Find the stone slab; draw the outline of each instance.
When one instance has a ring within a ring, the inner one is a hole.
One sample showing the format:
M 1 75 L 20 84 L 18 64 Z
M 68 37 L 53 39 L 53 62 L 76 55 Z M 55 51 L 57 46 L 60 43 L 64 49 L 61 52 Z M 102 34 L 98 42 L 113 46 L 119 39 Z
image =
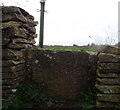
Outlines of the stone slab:
M 19 65 L 8 67 L 3 67 L 2 69 L 2 73 L 11 73 L 19 71 L 24 69 L 25 68 L 25 64 L 19 64 Z
M 97 94 L 97 99 L 98 101 L 111 102 L 120 102 L 120 94 L 114 94 L 116 95 L 108 94 Z
M 19 51 L 15 50 L 7 49 L 2 49 L 2 59 L 5 60 L 19 60 L 24 57 L 25 52 L 24 51 L 24 50 Z
M 8 73 L 2 73 L 2 79 L 13 79 L 18 77 L 22 75 L 25 75 L 25 69 L 19 71 L 18 72 Z
M 100 72 L 101 73 L 119 73 L 120 71 L 120 63 L 102 63 L 98 62 L 97 65 Z
M 7 38 L 12 38 L 17 37 L 28 38 L 29 32 L 29 31 L 24 28 L 14 28 L 16 27 L 8 29 L 2 31 L 3 37 L 4 39 L 4 37 Z
M 102 53 L 106 53 L 113 54 L 120 55 L 120 47 L 116 46 L 108 46 L 110 45 L 106 46 L 105 47 L 102 51 Z
M 98 110 L 106 110 L 103 108 L 113 108 L 113 110 L 115 109 L 115 108 L 119 110 L 120 108 L 120 106 L 115 106 L 120 104 L 118 103 L 105 102 L 96 101 L 96 107 L 98 108 L 102 108 Z
M 112 85 L 120 85 L 120 78 L 116 78 L 112 79 L 111 77 L 111 79 L 105 78 L 100 79 L 100 78 L 95 79 L 97 80 L 97 82 L 101 83 L 99 84 Z
M 98 55 L 99 61 L 99 62 L 106 63 L 115 63 L 119 62 L 120 64 L 120 55 L 111 54 L 101 53 Z
M 4 60 L 0 61 L 1 64 L 2 62 L 2 67 L 6 67 L 15 66 L 20 64 L 24 64 L 25 62 L 25 60 L 23 59 L 21 59 L 16 61 L 14 60 Z
M 118 94 L 119 93 L 120 95 L 120 85 L 102 85 L 96 84 L 95 87 L 98 88 L 96 89 L 100 91 L 100 93 L 109 94 Z

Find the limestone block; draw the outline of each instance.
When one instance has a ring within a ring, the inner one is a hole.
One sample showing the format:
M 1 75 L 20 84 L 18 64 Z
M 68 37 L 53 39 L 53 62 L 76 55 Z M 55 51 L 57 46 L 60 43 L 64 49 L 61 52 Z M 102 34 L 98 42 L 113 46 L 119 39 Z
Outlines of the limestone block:
M 14 60 L 4 60 L 0 61 L 1 64 L 2 62 L 2 67 L 3 67 L 16 66 L 17 65 L 26 63 L 25 62 L 25 60 L 23 59 L 21 59 L 16 61 Z
M 16 43 L 29 44 L 35 44 L 35 40 L 30 38 L 29 39 L 17 38 L 13 38 L 15 39 L 11 39 L 12 44 L 16 44 L 17 45 Z
M 20 22 L 10 21 L 8 22 L 3 22 L 2 25 L 2 29 L 11 28 L 13 28 L 16 27 L 14 28 L 19 27 L 21 26 L 21 23 Z
M 112 54 L 120 55 L 120 47 L 116 46 L 106 46 L 102 51 L 103 53 L 107 53 Z
M 120 95 L 120 85 L 102 85 L 96 84 L 95 86 L 97 89 L 98 91 L 99 89 L 100 93 L 111 94 L 118 94 L 119 93 Z
M 24 38 L 28 38 L 29 32 L 29 31 L 24 28 L 14 28 L 16 27 L 8 29 L 2 31 L 3 37 L 4 39 L 4 37 L 7 38 L 20 37 Z
M 115 95 L 111 94 L 97 94 L 97 100 L 100 101 L 113 102 L 120 102 L 120 95 L 118 94 L 113 94 Z
M 17 60 L 23 58 L 25 53 L 23 50 L 20 51 L 8 49 L 2 49 L 2 59 L 5 60 L 10 60 L 8 59 L 13 60 Z
M 9 14 L 13 13 L 22 14 L 19 8 L 14 6 L 2 6 L 2 13 L 5 14 Z
M 19 64 L 19 65 L 8 67 L 3 67 L 2 69 L 2 73 L 11 73 L 22 70 L 25 68 L 25 64 Z
M 6 79 L 2 80 L 2 84 L 5 85 L 12 85 L 16 83 L 19 83 L 25 80 L 25 76 L 23 75 L 16 78 L 12 79 Z
M 111 77 L 111 79 L 105 78 L 100 79 L 100 78 L 95 79 L 101 84 L 110 85 L 120 85 L 120 78 L 116 78 L 112 79 Z
M 8 48 L 12 49 L 21 50 L 19 49 L 23 49 L 34 46 L 31 44 L 24 44 L 20 43 L 16 43 L 14 44 L 10 44 L 9 43 Z
M 2 17 L 2 22 L 15 21 L 20 21 L 24 23 L 26 23 L 27 19 L 22 15 L 16 14 L 17 13 L 14 13 L 10 14 L 3 14 Z
M 120 109 L 120 106 L 116 106 L 120 104 L 118 103 L 106 102 L 104 102 L 96 101 L 96 107 L 99 108 L 100 108 L 102 109 L 99 110 L 105 110 L 103 109 L 101 108 L 112 108 L 114 109 L 112 110 L 114 110 L 115 107 L 117 109 L 118 107 L 118 110 Z
M 9 73 L 2 73 L 2 79 L 13 79 L 18 77 L 22 75 L 25 75 L 25 69 L 15 72 Z
M 102 63 L 98 62 L 98 64 L 97 62 L 98 68 L 102 74 L 102 72 L 105 73 L 105 72 L 108 73 L 115 73 L 116 71 L 116 73 L 120 72 L 120 63 Z
M 96 71 L 97 77 L 102 78 L 116 78 L 120 77 L 120 73 L 99 73 L 101 72 L 97 69 Z
M 102 63 L 109 62 L 107 63 L 112 62 L 110 63 L 114 62 L 112 63 L 116 62 L 119 62 L 120 64 L 120 55 L 111 54 L 101 53 L 98 55 L 99 61 L 100 62 L 104 62 Z

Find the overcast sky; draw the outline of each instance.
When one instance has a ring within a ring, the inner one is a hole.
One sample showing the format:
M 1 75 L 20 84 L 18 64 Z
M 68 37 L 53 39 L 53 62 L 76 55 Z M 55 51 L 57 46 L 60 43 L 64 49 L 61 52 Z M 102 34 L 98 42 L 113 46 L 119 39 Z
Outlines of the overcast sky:
M 118 1 L 120 0 L 47 0 L 46 3 L 45 8 L 48 12 L 49 13 L 45 13 L 45 17 L 44 36 L 44 45 L 71 45 L 75 44 L 80 45 L 86 45 L 94 42 L 94 43 L 98 44 L 109 43 L 114 43 L 118 41 Z M 36 21 L 41 21 L 39 20 L 40 16 L 40 12 L 37 12 L 37 8 L 39 11 L 40 7 L 40 0 L 19 0 L 21 1 L 15 0 L 0 0 L 0 3 L 4 3 L 4 5 L 13 5 L 22 7 L 32 15 L 34 16 Z M 38 23 L 37 29 L 37 33 L 39 33 L 39 25 Z M 38 37 L 36 41 L 38 45 Z M 90 36 L 92 37 L 90 39 L 89 35 Z

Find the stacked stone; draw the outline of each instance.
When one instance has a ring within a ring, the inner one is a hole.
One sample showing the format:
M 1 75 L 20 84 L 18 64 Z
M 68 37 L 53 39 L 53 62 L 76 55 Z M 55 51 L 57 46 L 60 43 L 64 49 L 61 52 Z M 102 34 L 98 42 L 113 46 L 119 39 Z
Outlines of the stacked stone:
M 97 78 L 96 87 L 98 91 L 97 94 L 97 98 L 96 107 L 101 109 L 102 108 L 113 108 L 120 109 L 120 47 L 114 46 L 106 46 L 104 50 L 103 51 L 99 53 L 98 57 L 97 68 Z
M 35 43 L 34 37 L 35 38 L 37 37 L 35 27 L 37 24 L 38 23 L 34 21 L 34 17 L 30 15 L 24 10 L 18 7 L 12 7 L 14 6 L 7 7 L 9 6 L 5 6 L 3 7 L 2 8 L 2 87 L 3 99 L 8 99 L 13 95 L 16 90 L 16 89 L 21 82 L 25 80 L 26 69 L 25 62 L 25 51 L 27 47 L 32 48 Z

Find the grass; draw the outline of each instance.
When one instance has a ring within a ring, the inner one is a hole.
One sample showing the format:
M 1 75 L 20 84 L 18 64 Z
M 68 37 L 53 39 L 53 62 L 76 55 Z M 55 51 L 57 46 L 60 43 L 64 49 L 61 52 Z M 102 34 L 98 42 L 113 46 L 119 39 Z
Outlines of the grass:
M 97 52 L 99 50 L 91 49 L 85 49 L 73 47 L 69 47 L 66 46 L 62 47 L 52 47 L 42 48 L 38 47 L 38 49 L 43 50 L 67 50 L 80 51 L 86 51 L 93 52 Z

